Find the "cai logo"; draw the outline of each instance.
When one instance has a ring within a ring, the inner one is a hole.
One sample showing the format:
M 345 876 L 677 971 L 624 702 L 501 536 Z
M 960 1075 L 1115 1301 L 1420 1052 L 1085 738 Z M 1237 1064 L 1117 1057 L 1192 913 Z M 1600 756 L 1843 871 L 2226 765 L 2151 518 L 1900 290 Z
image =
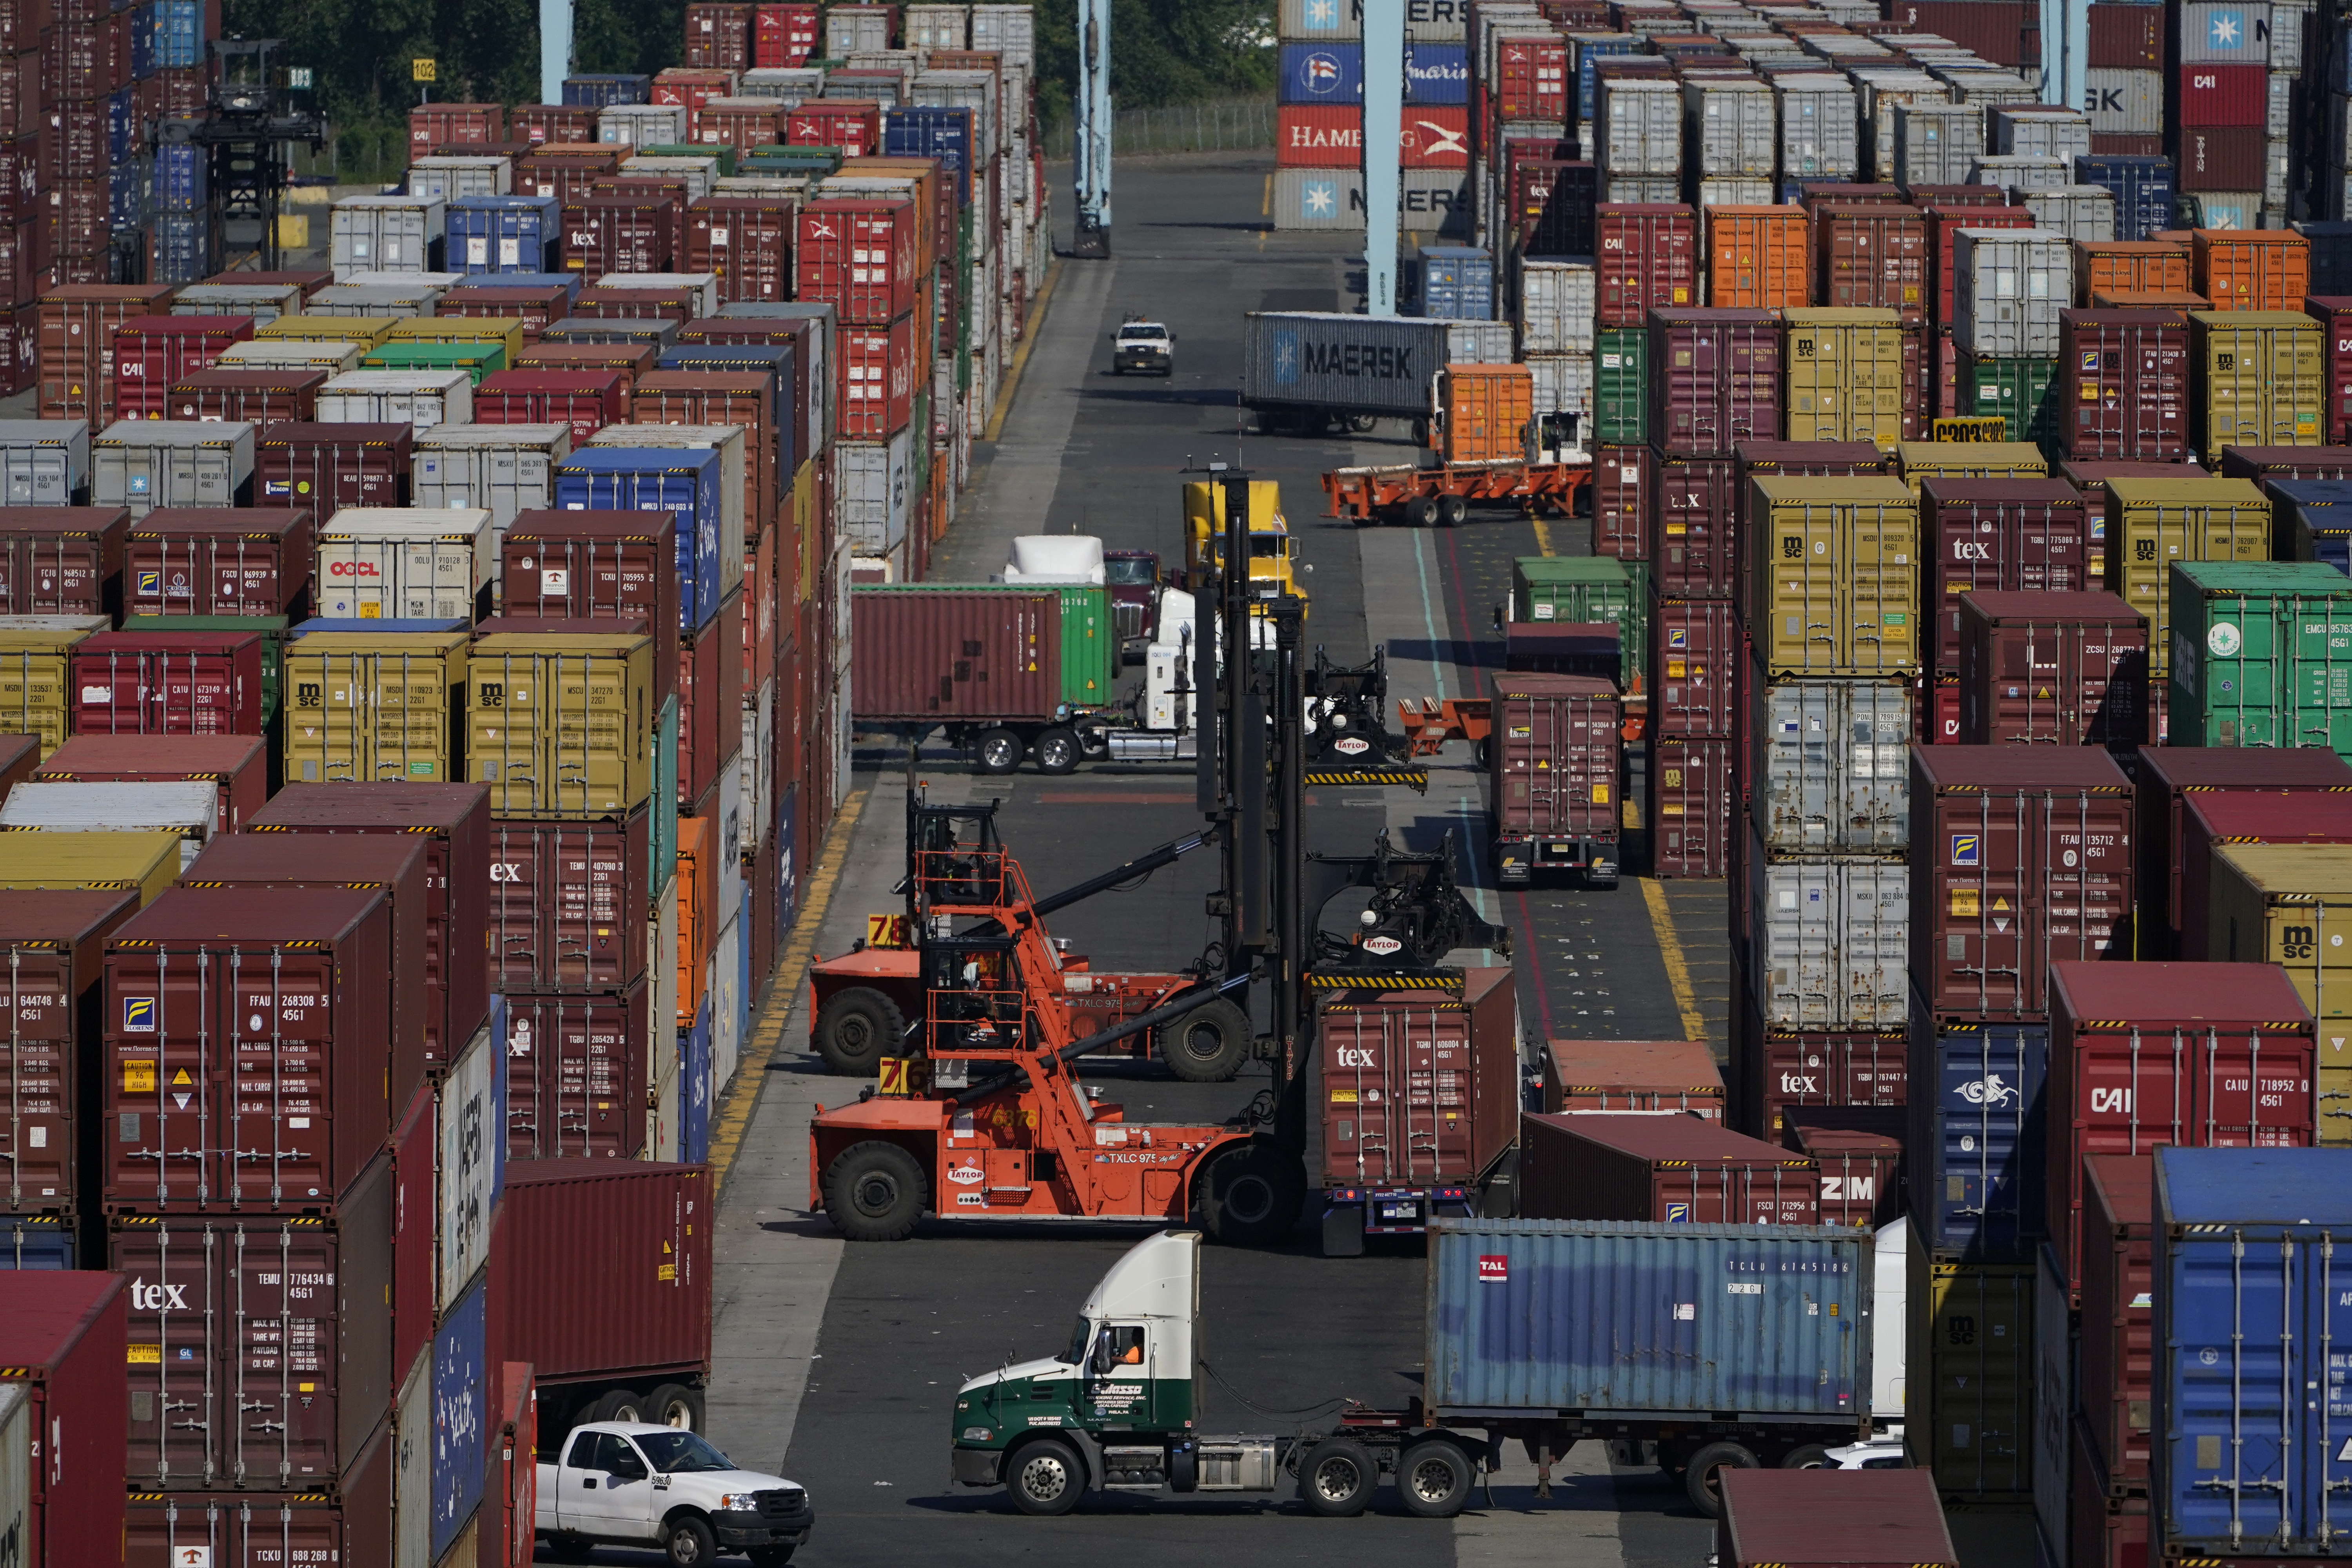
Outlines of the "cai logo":
M 1302 65 L 1303 88 L 1309 94 L 1326 95 L 1338 91 L 1343 84 L 1343 71 L 1339 58 L 1328 53 L 1317 52 L 1307 57 Z
M 1300 216 L 1308 219 L 1328 219 L 1337 216 L 1339 189 L 1337 182 L 1332 180 L 1307 180 L 1302 183 L 1300 200 Z
M 1980 865 L 1980 837 L 1976 835 L 1956 834 L 1951 836 L 1950 865 L 1974 867 Z
M 136 593 L 142 595 L 153 595 L 161 593 L 161 569 L 141 569 L 137 572 Z
M 157 1032 L 157 998 L 142 996 L 127 996 L 122 999 L 122 1014 L 121 1029 L 125 1032 Z

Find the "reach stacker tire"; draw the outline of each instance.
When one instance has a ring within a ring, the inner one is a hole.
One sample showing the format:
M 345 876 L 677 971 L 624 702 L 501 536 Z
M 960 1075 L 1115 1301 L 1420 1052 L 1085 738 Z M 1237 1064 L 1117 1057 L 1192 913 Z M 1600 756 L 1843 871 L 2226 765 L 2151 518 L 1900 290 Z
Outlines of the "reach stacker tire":
M 901 1009 L 888 997 L 869 988 L 856 987 L 842 991 L 827 1001 L 819 1015 L 814 1040 L 830 1072 L 839 1077 L 874 1077 L 882 1058 L 906 1056 L 907 1025 Z
M 1231 1081 L 1247 1057 L 1253 1041 L 1249 1019 L 1234 1003 L 1218 997 L 1160 1030 L 1160 1055 L 1175 1078 L 1190 1082 L 1210 1083 Z
M 1296 1155 L 1286 1155 L 1270 1139 L 1257 1138 L 1234 1145 L 1210 1163 L 1201 1176 L 1196 1205 L 1205 1235 L 1222 1246 L 1257 1247 L 1272 1245 L 1287 1236 L 1297 1224 L 1305 1198 L 1305 1174 Z
M 915 1227 L 929 1202 L 926 1175 L 912 1155 L 896 1143 L 871 1140 L 852 1146 L 835 1160 L 824 1174 L 823 1194 L 827 1215 L 846 1238 L 853 1241 L 893 1241 L 905 1238 Z
M 1378 1484 L 1379 1468 L 1369 1449 L 1356 1438 L 1333 1435 L 1314 1446 L 1300 1467 L 1300 1494 L 1309 1511 L 1324 1517 L 1343 1518 L 1359 1516 L 1368 1508 Z

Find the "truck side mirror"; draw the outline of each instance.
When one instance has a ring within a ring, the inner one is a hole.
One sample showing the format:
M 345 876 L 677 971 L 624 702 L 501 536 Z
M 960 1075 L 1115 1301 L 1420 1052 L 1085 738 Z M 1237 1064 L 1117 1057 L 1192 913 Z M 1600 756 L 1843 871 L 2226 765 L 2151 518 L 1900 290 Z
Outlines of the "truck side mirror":
M 1111 1338 L 1107 1330 L 1097 1334 L 1090 1360 L 1091 1370 L 1097 1375 L 1108 1375 L 1113 1366 Z

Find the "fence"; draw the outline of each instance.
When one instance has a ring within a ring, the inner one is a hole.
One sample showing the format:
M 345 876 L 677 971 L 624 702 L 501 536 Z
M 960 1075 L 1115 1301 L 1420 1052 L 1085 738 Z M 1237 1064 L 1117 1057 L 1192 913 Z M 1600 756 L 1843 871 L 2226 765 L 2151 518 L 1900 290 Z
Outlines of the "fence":
M 1269 97 L 1227 100 L 1115 111 L 1113 132 L 1113 156 L 1273 147 L 1276 140 L 1276 103 Z M 1073 156 L 1074 125 L 1067 118 L 1045 130 L 1044 149 L 1048 159 L 1066 160 Z

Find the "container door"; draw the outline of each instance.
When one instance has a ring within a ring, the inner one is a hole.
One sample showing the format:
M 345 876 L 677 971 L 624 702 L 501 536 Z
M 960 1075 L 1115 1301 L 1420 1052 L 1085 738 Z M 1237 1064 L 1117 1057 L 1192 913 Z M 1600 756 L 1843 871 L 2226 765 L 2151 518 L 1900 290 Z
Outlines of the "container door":
M 45 1563 L 44 1542 L 35 1528 L 30 1458 L 37 1436 L 30 1389 L 25 1384 L 0 1384 L 0 1540 L 12 1543 L 18 1562 Z

